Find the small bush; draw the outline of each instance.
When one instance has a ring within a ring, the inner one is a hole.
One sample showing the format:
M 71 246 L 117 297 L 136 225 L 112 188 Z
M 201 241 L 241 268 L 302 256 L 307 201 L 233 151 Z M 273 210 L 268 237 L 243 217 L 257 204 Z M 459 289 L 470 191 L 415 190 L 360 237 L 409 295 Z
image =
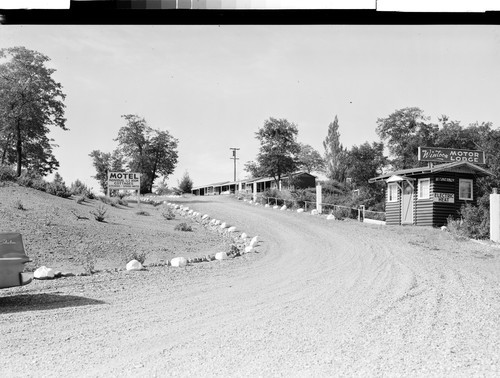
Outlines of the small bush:
M 17 200 L 14 205 L 18 210 L 26 210 L 26 209 L 21 201 L 22 200 Z
M 39 173 L 31 171 L 23 171 L 17 179 L 17 183 L 21 186 L 29 187 L 38 190 L 42 191 L 46 191 L 48 183 L 44 181 L 43 177 Z
M 136 260 L 142 264 L 144 264 L 145 261 L 147 256 L 147 252 L 137 252 L 135 251 L 126 257 L 126 262 L 128 262 L 132 260 Z
M 459 219 L 455 219 L 450 216 L 447 222 L 447 226 L 450 232 L 458 239 L 467 238 L 484 239 L 489 237 L 489 226 L 490 228 L 489 219 L 489 211 L 488 207 L 482 206 L 479 207 L 468 204 L 462 206 Z
M 166 207 L 161 210 L 161 214 L 166 220 L 170 220 L 175 219 L 175 213 L 172 208 L 168 207 Z
M 175 226 L 174 230 L 181 231 L 192 231 L 192 227 L 186 223 L 184 221 L 183 223 L 179 223 L 179 224 Z
M 128 207 L 128 202 L 122 198 L 118 198 L 117 201 L 118 204 L 124 206 Z
M 142 210 L 135 213 L 138 215 L 145 216 L 151 216 L 149 215 L 151 214 L 146 211 Z
M 17 175 L 15 171 L 12 167 L 5 165 L 0 165 L 0 182 L 10 181 L 15 182 L 17 178 Z
M 90 211 L 90 212 L 98 222 L 104 222 L 106 215 L 107 210 L 103 205 L 99 205 L 94 211 Z
M 92 192 L 91 188 L 89 188 L 83 183 L 79 180 L 77 179 L 74 183 L 73 182 L 68 190 L 72 193 L 71 194 L 76 196 L 78 195 L 86 197 L 90 199 L 94 199 L 95 197 L 93 193 Z
M 80 204 L 84 203 L 86 199 L 85 196 L 80 196 L 76 198 L 76 202 L 79 204 Z
M 335 219 L 340 220 L 342 220 L 346 218 L 349 218 L 350 214 L 350 210 L 345 208 L 339 208 L 337 207 L 333 209 L 331 213 L 335 216 Z

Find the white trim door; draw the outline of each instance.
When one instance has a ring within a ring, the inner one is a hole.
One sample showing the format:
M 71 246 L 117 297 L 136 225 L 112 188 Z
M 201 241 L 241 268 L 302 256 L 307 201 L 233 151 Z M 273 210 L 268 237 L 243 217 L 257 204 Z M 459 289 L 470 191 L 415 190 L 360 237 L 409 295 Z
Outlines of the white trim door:
M 402 186 L 401 213 L 401 224 L 413 224 L 413 214 L 414 200 L 413 202 L 414 192 L 412 187 L 407 181 L 403 181 Z

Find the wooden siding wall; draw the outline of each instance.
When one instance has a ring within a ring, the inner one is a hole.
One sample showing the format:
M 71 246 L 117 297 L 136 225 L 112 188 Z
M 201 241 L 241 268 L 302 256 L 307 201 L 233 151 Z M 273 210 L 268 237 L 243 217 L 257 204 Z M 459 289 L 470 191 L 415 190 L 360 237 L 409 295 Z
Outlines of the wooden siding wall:
M 476 204 L 477 194 L 477 184 L 474 175 L 469 174 L 446 172 L 447 173 L 437 174 L 431 178 L 431 186 L 434 182 L 432 194 L 433 192 L 441 193 L 454 193 L 454 203 L 446 203 L 434 202 L 433 215 L 433 224 L 431 225 L 438 227 L 447 224 L 447 219 L 450 215 L 455 217 L 458 216 L 461 207 L 466 203 Z M 473 200 L 471 201 L 459 200 L 459 179 L 473 179 Z M 454 183 L 448 182 L 436 181 L 436 177 L 445 177 L 454 179 Z
M 401 225 L 401 191 L 398 187 L 397 192 L 397 202 L 388 202 L 388 198 L 387 187 L 386 188 L 386 225 Z
M 428 176 L 423 176 L 418 178 L 414 181 L 415 189 L 414 191 L 415 195 L 415 201 L 414 224 L 421 226 L 432 226 L 433 222 L 433 204 L 432 193 L 433 181 L 431 177 L 429 188 L 430 198 L 428 199 L 418 199 L 418 179 L 424 178 L 428 178 Z

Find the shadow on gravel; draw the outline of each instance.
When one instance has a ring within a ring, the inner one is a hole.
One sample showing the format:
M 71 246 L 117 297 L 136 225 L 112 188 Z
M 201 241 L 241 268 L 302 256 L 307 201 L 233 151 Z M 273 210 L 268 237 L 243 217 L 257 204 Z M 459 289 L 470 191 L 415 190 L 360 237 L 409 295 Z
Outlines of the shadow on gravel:
M 41 293 L 43 294 L 31 294 L 15 295 L 4 297 L 0 297 L 0 314 L 30 311 L 46 310 L 59 308 L 106 304 L 106 302 L 89 298 L 71 295 L 47 294 Z

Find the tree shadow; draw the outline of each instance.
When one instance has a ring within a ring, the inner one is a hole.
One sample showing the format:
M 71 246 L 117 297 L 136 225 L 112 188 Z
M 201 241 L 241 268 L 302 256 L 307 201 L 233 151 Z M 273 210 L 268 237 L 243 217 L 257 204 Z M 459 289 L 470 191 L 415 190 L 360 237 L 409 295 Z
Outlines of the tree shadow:
M 106 302 L 85 297 L 70 295 L 48 294 L 43 293 L 39 294 L 25 294 L 0 297 L 0 314 L 14 313 L 18 312 L 35 311 L 69 307 L 76 307 L 90 305 L 99 305 L 106 304 Z

